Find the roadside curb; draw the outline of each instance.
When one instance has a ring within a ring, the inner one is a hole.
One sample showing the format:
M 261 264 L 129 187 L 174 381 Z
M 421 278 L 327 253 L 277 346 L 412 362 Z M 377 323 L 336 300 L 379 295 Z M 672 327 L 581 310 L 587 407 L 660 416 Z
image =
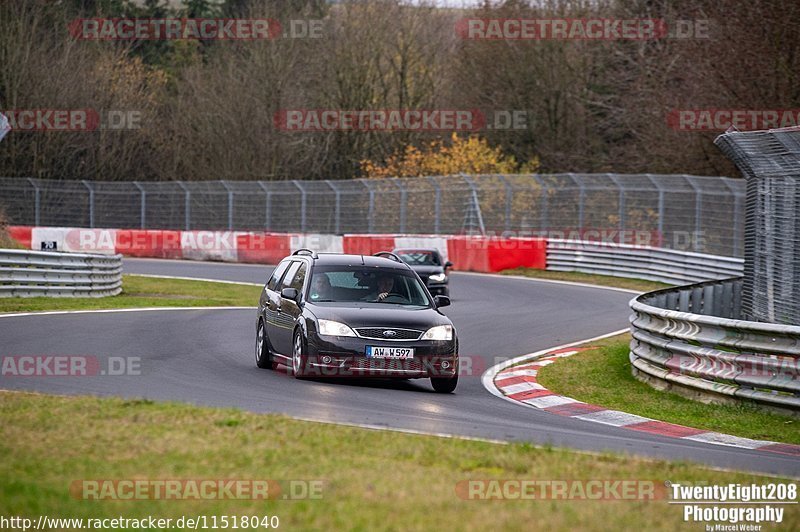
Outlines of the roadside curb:
M 483 376 L 483 385 L 494 395 L 526 407 L 533 408 L 553 414 L 666 437 L 793 456 L 800 456 L 800 445 L 790 444 L 746 438 L 669 423 L 587 403 L 554 393 L 538 383 L 537 378 L 540 369 L 559 360 L 593 348 L 582 344 L 618 334 L 625 331 L 618 331 L 608 335 L 520 356 L 490 368 Z

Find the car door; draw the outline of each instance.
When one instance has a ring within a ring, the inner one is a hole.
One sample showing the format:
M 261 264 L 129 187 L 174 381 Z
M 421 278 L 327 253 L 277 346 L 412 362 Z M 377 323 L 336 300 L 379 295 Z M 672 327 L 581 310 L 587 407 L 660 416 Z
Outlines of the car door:
M 279 294 L 280 304 L 277 310 L 277 321 L 279 325 L 276 331 L 276 342 L 274 346 L 279 352 L 288 356 L 292 354 L 292 348 L 294 325 L 301 311 L 300 304 L 296 301 L 282 297 Z M 286 288 L 295 288 L 301 295 L 303 292 L 307 270 L 307 266 L 305 262 L 298 261 L 290 266 L 283 278 L 281 285 L 281 289 Z
M 285 349 L 284 353 L 291 354 L 294 340 L 294 325 L 303 310 L 302 308 L 306 278 L 308 271 L 308 266 L 305 262 L 301 262 L 290 281 L 289 278 L 289 271 L 284 278 L 284 286 L 288 280 L 290 282 L 286 288 L 294 288 L 299 295 L 297 301 L 283 297 L 281 299 L 281 313 L 286 321 L 286 328 L 281 337 L 281 349 Z
M 266 332 L 273 350 L 278 352 L 279 354 L 290 355 L 290 353 L 283 353 L 278 347 L 282 318 L 278 310 L 281 306 L 281 301 L 280 292 L 283 285 L 283 280 L 288 274 L 288 270 L 299 268 L 299 261 L 284 260 L 276 268 L 264 291 L 264 309 L 266 325 Z

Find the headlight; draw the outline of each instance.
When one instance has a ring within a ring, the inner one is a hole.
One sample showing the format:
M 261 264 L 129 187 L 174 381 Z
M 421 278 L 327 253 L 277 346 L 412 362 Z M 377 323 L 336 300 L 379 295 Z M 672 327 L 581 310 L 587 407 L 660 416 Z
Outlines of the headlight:
M 436 282 L 442 282 L 446 280 L 446 276 L 445 273 L 437 273 L 439 274 L 434 274 L 429 277 L 430 280 Z
M 320 319 L 318 321 L 320 335 L 331 336 L 342 336 L 355 337 L 356 335 L 354 331 L 348 326 L 342 323 L 330 320 Z
M 453 336 L 453 327 L 450 325 L 444 325 L 431 328 L 423 334 L 422 339 L 425 340 L 452 340 Z

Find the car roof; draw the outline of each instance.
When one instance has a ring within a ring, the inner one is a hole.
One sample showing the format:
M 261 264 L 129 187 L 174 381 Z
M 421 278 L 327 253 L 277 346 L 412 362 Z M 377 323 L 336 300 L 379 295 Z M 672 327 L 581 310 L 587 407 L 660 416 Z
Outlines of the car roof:
M 382 257 L 370 255 L 347 254 L 337 253 L 317 253 L 316 258 L 313 258 L 309 255 L 293 255 L 286 258 L 291 259 L 304 258 L 312 260 L 315 266 L 326 266 L 330 265 L 343 266 L 359 266 L 380 267 L 394 269 L 409 269 L 409 266 L 405 263 Z
M 430 248 L 397 248 L 393 250 L 393 253 L 404 252 L 411 252 L 436 253 L 440 253 L 438 249 Z

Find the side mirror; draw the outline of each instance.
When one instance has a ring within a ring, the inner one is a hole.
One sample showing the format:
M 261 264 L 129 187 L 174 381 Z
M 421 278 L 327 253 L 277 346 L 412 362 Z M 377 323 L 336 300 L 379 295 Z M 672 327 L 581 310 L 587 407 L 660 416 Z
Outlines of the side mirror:
M 297 289 L 293 288 L 283 288 L 281 291 L 281 297 L 287 299 L 297 302 L 299 297 L 299 293 Z
M 445 270 L 453 267 L 453 263 L 449 261 L 447 261 L 444 266 Z
M 437 308 L 448 306 L 451 304 L 451 300 L 448 296 L 438 295 L 434 297 L 434 304 L 435 304 Z

